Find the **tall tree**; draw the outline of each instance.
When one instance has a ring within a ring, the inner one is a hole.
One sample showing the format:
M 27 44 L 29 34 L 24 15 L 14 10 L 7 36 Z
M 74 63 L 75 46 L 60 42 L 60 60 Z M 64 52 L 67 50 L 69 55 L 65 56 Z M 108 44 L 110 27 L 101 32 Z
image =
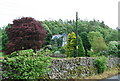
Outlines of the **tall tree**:
M 87 50 L 90 50 L 91 46 L 91 45 L 88 38 L 88 34 L 86 32 L 82 32 L 81 35 L 83 45 L 85 50 L 86 56 L 89 56 L 87 54 Z
M 14 51 L 25 49 L 33 49 L 34 51 L 42 47 L 42 46 L 44 42 L 44 38 L 45 38 L 47 34 L 45 33 L 47 33 L 44 29 L 44 28 L 41 23 L 33 18 L 29 17 L 24 17 L 20 19 L 15 19 L 13 22 L 13 24 L 11 24 L 11 27 L 7 29 L 6 30 L 8 34 L 9 43 L 8 43 L 6 52 L 4 53 L 9 54 Z

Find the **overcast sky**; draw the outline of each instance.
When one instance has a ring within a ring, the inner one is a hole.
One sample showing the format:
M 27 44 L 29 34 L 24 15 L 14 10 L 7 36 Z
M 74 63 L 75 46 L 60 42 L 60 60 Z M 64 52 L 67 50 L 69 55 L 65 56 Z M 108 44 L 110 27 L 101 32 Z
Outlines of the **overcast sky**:
M 8 23 L 12 23 L 13 19 L 17 19 L 23 17 L 32 17 L 36 19 L 41 21 L 45 20 L 54 19 L 52 20 L 64 19 L 62 20 L 71 19 L 75 19 L 75 14 L 77 10 L 78 12 L 79 18 L 83 20 L 91 20 L 95 19 L 97 20 L 104 21 L 106 25 L 108 25 L 110 27 L 115 29 L 118 25 L 118 1 L 120 0 L 0 0 L 0 27 L 7 25 Z

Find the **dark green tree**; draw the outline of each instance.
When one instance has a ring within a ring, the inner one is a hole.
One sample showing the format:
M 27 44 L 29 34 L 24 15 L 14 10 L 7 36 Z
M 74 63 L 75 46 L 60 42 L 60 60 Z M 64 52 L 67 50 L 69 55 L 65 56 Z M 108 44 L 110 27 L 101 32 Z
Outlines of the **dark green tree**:
M 88 36 L 86 32 L 82 32 L 81 35 L 83 45 L 85 50 L 86 56 L 88 56 L 87 51 L 88 50 L 90 50 L 91 46 L 90 42 L 89 41 Z
M 85 56 L 85 52 L 82 40 L 80 36 L 78 36 L 78 57 L 84 57 Z
M 8 39 L 8 35 L 6 31 L 7 28 L 10 28 L 10 24 L 8 24 L 8 25 L 2 28 L 2 51 L 5 51 L 8 43 L 9 42 Z

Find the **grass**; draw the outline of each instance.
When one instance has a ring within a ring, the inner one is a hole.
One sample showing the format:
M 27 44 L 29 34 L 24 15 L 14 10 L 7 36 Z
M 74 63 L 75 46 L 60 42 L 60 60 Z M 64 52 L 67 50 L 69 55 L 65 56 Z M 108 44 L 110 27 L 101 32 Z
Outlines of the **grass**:
M 101 74 L 96 75 L 87 77 L 83 79 L 97 79 L 95 80 L 100 79 L 105 79 L 111 77 L 120 73 L 119 70 L 120 68 L 113 68 L 109 69 L 103 73 Z

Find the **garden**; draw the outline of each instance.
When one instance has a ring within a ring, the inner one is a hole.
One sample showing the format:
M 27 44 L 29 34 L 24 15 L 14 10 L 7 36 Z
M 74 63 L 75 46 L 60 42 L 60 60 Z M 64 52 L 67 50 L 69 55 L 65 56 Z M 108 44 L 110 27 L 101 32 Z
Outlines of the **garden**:
M 62 66 L 58 68 L 65 68 L 61 65 L 63 64 L 68 71 L 69 69 L 70 74 L 64 70 L 62 71 L 66 74 L 60 74 L 66 76 L 72 74 L 74 74 L 70 76 L 66 79 L 70 79 L 77 74 L 78 74 L 77 78 L 82 77 L 80 76 L 90 76 L 94 74 L 100 74 L 105 72 L 109 65 L 107 66 L 108 63 L 110 58 L 119 58 L 120 56 L 120 43 L 118 39 L 120 35 L 118 34 L 119 29 L 113 29 L 105 25 L 104 21 L 100 22 L 99 20 L 84 21 L 79 19 L 77 22 L 78 24 L 78 45 L 76 41 L 77 39 L 76 34 L 76 30 L 75 25 L 76 27 L 76 21 L 72 20 L 65 20 L 59 19 L 58 21 L 54 20 L 50 20 L 38 21 L 31 17 L 21 17 L 23 18 L 13 20 L 13 24 L 9 24 L 6 26 L 0 28 L 0 41 L 2 41 L 0 47 L 0 55 L 2 66 L 2 70 L 0 71 L 2 75 L 2 79 L 50 79 L 50 73 L 54 73 L 53 64 L 58 64 L 54 66 Z M 70 71 L 71 67 L 73 67 L 75 73 Z M 87 60 L 88 64 L 86 64 L 81 60 Z M 119 67 L 120 65 L 116 63 L 115 67 Z M 84 69 L 85 67 L 84 71 L 81 68 L 85 64 Z M 82 75 L 86 72 L 90 75 Z M 91 71 L 92 68 L 94 65 L 95 69 Z M 94 64 L 87 65 L 91 62 Z M 52 79 L 56 79 L 53 75 Z M 87 59 L 94 59 L 88 61 Z M 76 50 L 78 50 L 78 53 L 76 53 Z M 114 68 L 114 65 L 110 67 Z M 65 77 L 61 79 L 65 79 L 67 78 Z M 83 74 L 79 75 L 81 72 Z M 81 66 L 79 65 L 82 64 Z M 59 73 L 58 76 L 60 75 Z

